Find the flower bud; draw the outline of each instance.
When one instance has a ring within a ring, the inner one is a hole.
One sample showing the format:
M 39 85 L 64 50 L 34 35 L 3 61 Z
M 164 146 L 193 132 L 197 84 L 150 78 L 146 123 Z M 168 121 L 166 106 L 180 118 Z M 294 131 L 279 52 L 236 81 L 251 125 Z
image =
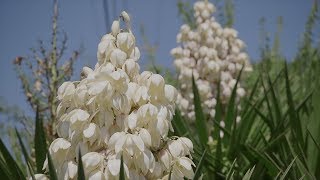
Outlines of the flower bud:
M 111 28 L 112 34 L 113 36 L 117 36 L 117 35 L 120 31 L 120 25 L 119 21 L 113 21 Z
M 117 39 L 116 43 L 118 48 L 119 48 L 123 51 L 130 55 L 132 51 L 135 46 L 135 39 L 133 35 L 131 34 L 133 33 L 127 32 L 122 32 L 117 35 Z
M 131 22 L 130 21 L 130 17 L 127 12 L 123 11 L 122 10 L 121 15 L 123 18 L 123 20 L 127 23 Z

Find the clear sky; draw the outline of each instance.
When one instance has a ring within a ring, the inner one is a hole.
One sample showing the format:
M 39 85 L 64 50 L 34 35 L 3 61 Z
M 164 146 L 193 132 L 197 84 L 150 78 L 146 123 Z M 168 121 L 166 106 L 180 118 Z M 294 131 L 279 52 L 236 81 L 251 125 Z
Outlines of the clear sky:
M 41 39 L 49 42 L 51 31 L 52 1 L 46 0 L 30 0 L 26 1 L 16 0 L 1 0 L 0 5 L 0 95 L 5 98 L 9 105 L 18 104 L 24 110 L 29 111 L 20 87 L 22 87 L 13 69 L 12 60 L 19 55 L 30 55 L 29 47 L 37 47 L 37 40 Z M 301 38 L 306 20 L 312 6 L 313 0 L 235 0 L 235 23 L 234 27 L 238 30 L 240 38 L 246 42 L 249 55 L 253 60 L 259 58 L 259 18 L 264 17 L 267 19 L 266 28 L 270 33 L 274 33 L 276 29 L 276 21 L 278 16 L 282 16 L 284 24 L 281 36 L 281 50 L 287 58 L 293 57 L 297 49 L 297 43 Z M 141 36 L 139 28 L 142 23 L 147 36 L 151 44 L 158 44 L 157 55 L 157 63 L 167 67 L 172 67 L 172 59 L 169 53 L 172 48 L 176 46 L 176 35 L 182 23 L 181 19 L 178 15 L 177 6 L 176 7 L 177 0 L 111 0 L 115 3 L 108 3 L 113 5 L 109 9 L 110 20 L 115 18 L 122 10 L 126 10 L 131 16 L 133 23 L 133 28 L 140 48 L 142 45 Z M 59 23 L 60 27 L 68 34 L 68 53 L 82 45 L 86 48 L 76 65 L 74 78 L 77 79 L 81 68 L 84 65 L 94 66 L 96 59 L 96 49 L 102 35 L 107 32 L 102 0 L 59 0 L 60 16 Z M 146 64 L 145 59 L 142 54 L 141 65 Z M 188 0 L 192 3 L 195 0 Z

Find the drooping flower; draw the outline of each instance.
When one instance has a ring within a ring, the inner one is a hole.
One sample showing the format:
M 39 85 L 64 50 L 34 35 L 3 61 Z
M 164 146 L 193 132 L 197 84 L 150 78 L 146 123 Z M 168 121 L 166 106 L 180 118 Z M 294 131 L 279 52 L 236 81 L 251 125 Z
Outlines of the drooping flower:
M 80 81 L 63 83 L 58 92 L 58 99 L 60 103 L 57 109 L 58 118 L 57 129 L 58 138 L 50 145 L 49 151 L 55 166 L 59 179 L 77 179 L 77 168 L 80 160 L 78 156 L 80 151 L 82 155 L 82 160 L 86 178 L 91 179 L 119 179 L 121 156 L 123 159 L 126 179 L 160 179 L 167 176 L 172 168 L 174 171 L 173 176 L 181 178 L 192 178 L 193 174 L 191 155 L 193 147 L 192 143 L 188 138 L 168 137 L 169 130 L 173 130 L 171 122 L 174 113 L 177 91 L 173 86 L 165 84 L 164 78 L 160 75 L 147 71 L 140 73 L 140 67 L 137 62 L 140 57 L 140 52 L 135 43 L 135 38 L 130 29 L 130 17 L 126 12 L 122 12 L 121 17 L 129 28 L 120 30 L 120 21 L 113 21 L 111 28 L 111 33 L 103 36 L 98 46 L 97 57 L 98 61 L 94 69 L 87 67 L 83 68 Z M 167 152 L 167 158 L 161 156 L 158 152 Z M 46 160 L 44 167 L 48 169 Z M 176 152 L 171 149 L 177 148 Z

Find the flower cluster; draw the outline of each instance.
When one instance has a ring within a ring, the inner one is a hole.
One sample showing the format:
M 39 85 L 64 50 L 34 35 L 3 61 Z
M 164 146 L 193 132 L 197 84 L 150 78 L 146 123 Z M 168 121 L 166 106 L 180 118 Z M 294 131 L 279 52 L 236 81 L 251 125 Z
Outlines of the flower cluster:
M 91 179 L 119 179 L 121 156 L 123 159 L 126 179 L 167 179 L 171 170 L 173 179 L 192 178 L 194 173 L 192 167 L 195 166 L 190 158 L 193 150 L 193 143 L 186 137 L 168 137 L 169 130 L 173 130 L 171 122 L 174 113 L 177 91 L 173 86 L 166 84 L 162 76 L 148 71 L 141 72 L 137 61 L 140 57 L 140 51 L 135 45 L 135 37 L 129 28 L 130 18 L 126 12 L 122 12 L 121 17 L 127 25 L 128 29 L 120 29 L 120 20 L 112 22 L 111 33 L 103 36 L 99 44 L 97 54 L 98 62 L 93 70 L 84 66 L 81 81 L 63 83 L 58 90 L 58 98 L 60 103 L 57 109 L 57 114 L 59 118 L 57 125 L 57 132 L 59 137 L 52 142 L 49 149 L 59 179 L 75 179 L 77 175 L 78 155 L 81 151 L 86 178 Z M 48 168 L 47 160 L 43 167 Z
M 215 109 L 217 93 L 217 89 L 220 85 L 220 99 L 223 105 L 227 104 L 228 100 L 229 100 L 236 82 L 237 77 L 243 66 L 244 67 L 243 71 L 251 71 L 251 67 L 249 62 L 248 55 L 243 51 L 245 44 L 237 36 L 237 31 L 231 28 L 223 28 L 212 16 L 215 10 L 214 5 L 207 1 L 199 1 L 194 4 L 194 15 L 196 22 L 196 27 L 194 30 L 187 24 L 182 25 L 179 33 L 177 36 L 177 42 L 182 45 L 171 50 L 171 54 L 175 57 L 174 64 L 179 74 L 178 78 L 180 85 L 180 91 L 178 97 L 177 103 L 181 111 L 182 115 L 190 119 L 195 119 L 193 100 L 192 85 L 191 81 L 192 75 L 193 75 L 198 88 L 204 112 L 212 117 L 215 117 Z M 238 82 L 237 91 L 237 101 L 245 95 L 245 91 Z

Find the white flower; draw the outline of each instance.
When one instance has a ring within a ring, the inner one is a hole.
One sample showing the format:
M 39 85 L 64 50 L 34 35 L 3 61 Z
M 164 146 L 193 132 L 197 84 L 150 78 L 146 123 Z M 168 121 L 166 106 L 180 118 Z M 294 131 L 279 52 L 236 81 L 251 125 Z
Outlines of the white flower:
M 57 166 L 67 159 L 68 159 L 68 155 L 70 147 L 71 147 L 71 143 L 68 141 L 62 138 L 56 138 L 51 144 L 49 148 L 49 152 L 53 161 L 54 165 Z M 45 167 L 47 166 L 45 162 Z
M 111 63 L 116 67 L 122 67 L 122 66 L 126 60 L 127 58 L 127 54 L 123 51 L 122 51 L 119 49 L 115 49 L 111 52 L 110 59 Z
M 145 149 L 144 143 L 140 136 L 131 134 L 128 134 L 124 132 L 117 132 L 111 136 L 109 140 L 108 145 L 110 149 L 115 150 L 116 155 L 117 154 L 120 152 L 125 151 L 132 156 L 140 152 L 143 152 Z
M 141 53 L 140 55 L 140 51 L 138 47 L 135 47 L 131 54 L 130 53 L 130 58 L 134 60 L 134 61 L 138 61 L 136 60 L 140 59 Z
M 121 157 L 122 155 L 126 179 L 160 179 L 168 174 L 172 166 L 176 163 L 179 171 L 190 170 L 183 162 L 179 164 L 174 161 L 171 153 L 175 154 L 176 158 L 191 157 L 193 145 L 189 139 L 175 137 L 177 143 L 173 144 L 168 136 L 170 130 L 173 131 L 171 123 L 175 109 L 175 104 L 178 94 L 174 86 L 165 84 L 164 78 L 160 75 L 147 71 L 140 73 L 140 68 L 137 62 L 140 57 L 140 51 L 135 45 L 135 38 L 130 28 L 130 17 L 124 11 L 121 16 L 128 27 L 127 29 L 120 29 L 119 21 L 114 21 L 111 28 L 111 33 L 103 36 L 98 46 L 98 62 L 93 69 L 86 67 L 82 69 L 81 81 L 64 83 L 59 89 L 58 96 L 59 104 L 57 108 L 58 119 L 56 130 L 59 137 L 51 143 L 49 150 L 55 165 L 56 171 L 59 179 L 76 179 L 78 162 L 82 160 L 86 177 L 90 179 L 119 179 Z M 178 148 L 178 152 L 169 151 L 167 146 Z M 160 156 L 158 152 L 167 152 L 168 157 Z M 182 55 L 190 55 L 191 51 L 185 50 Z M 192 72 L 191 67 L 187 74 L 191 77 Z M 190 64 L 196 65 L 195 61 L 191 59 Z M 195 34 L 190 34 L 194 38 L 200 38 Z M 46 168 L 48 163 L 47 159 L 43 166 Z M 83 156 L 79 159 L 79 151 Z M 195 73 L 195 78 L 200 75 Z
M 111 176 L 118 177 L 119 177 L 121 161 L 120 159 L 110 159 L 107 163 L 107 169 L 106 173 L 108 177 L 110 173 Z M 123 165 L 125 174 L 128 179 L 129 177 L 129 170 L 125 163 Z
M 75 87 L 73 83 L 71 82 L 64 82 L 58 89 L 57 95 L 58 93 L 58 98 L 61 102 L 62 100 L 66 101 L 70 100 L 75 91 Z
M 70 129 L 73 130 L 77 130 L 78 128 L 82 128 L 84 124 L 86 124 L 88 120 L 88 119 L 90 116 L 90 114 L 83 110 L 79 109 L 75 109 L 73 110 L 67 115 L 67 119 L 69 119 L 70 125 Z
M 98 50 L 97 55 L 98 61 L 100 65 L 109 60 L 112 50 L 116 48 L 115 43 L 116 38 L 112 35 L 110 34 L 106 34 L 108 35 L 103 36 L 101 40 L 101 41 L 98 46 Z
M 90 123 L 83 131 L 83 136 L 88 142 L 89 140 L 90 145 L 91 145 L 97 140 L 100 138 L 100 130 L 96 124 L 94 123 Z
M 127 59 L 123 65 L 122 68 L 129 76 L 129 77 L 133 77 L 130 79 L 133 80 L 139 73 L 140 68 L 138 64 L 132 59 Z
M 126 23 L 130 23 L 130 17 L 127 12 L 123 11 L 121 13 L 121 17 L 123 18 Z
M 60 174 L 59 172 L 60 178 L 61 179 L 66 179 L 64 180 L 71 179 L 72 179 L 76 177 L 77 175 L 78 168 L 76 163 L 73 161 L 68 161 L 70 162 L 65 162 L 61 168 L 63 169 L 62 173 Z
M 174 177 L 181 178 L 185 177 L 189 179 L 192 179 L 194 177 L 194 173 L 192 167 L 192 166 L 196 166 L 195 165 L 189 158 L 185 157 L 179 157 L 174 160 L 175 162 L 172 169 L 172 176 Z
M 177 104 L 183 116 L 191 120 L 195 119 L 194 113 L 193 98 L 191 79 L 193 75 L 200 94 L 204 111 L 208 115 L 213 119 L 215 115 L 215 103 L 211 102 L 212 99 L 218 98 L 225 108 L 229 100 L 240 70 L 244 67 L 244 72 L 252 70 L 248 56 L 244 50 L 245 46 L 244 42 L 238 39 L 238 33 L 235 29 L 229 28 L 224 28 L 211 16 L 215 9 L 214 5 L 207 1 L 197 1 L 194 5 L 194 16 L 196 20 L 196 26 L 193 30 L 187 25 L 182 25 L 179 33 L 177 37 L 178 46 L 170 52 L 175 59 L 174 64 L 178 72 L 179 86 L 179 94 L 177 98 Z M 238 104 L 240 100 L 245 94 L 245 90 L 241 87 L 241 83 L 238 81 L 236 103 Z M 220 87 L 220 97 L 217 96 L 217 91 Z
M 103 162 L 104 158 L 103 155 L 100 154 L 96 152 L 89 152 L 82 156 L 83 167 L 85 172 L 88 174 L 94 170 L 98 169 L 102 169 L 103 167 Z
M 120 22 L 118 21 L 113 21 L 112 25 L 111 26 L 112 35 L 115 36 L 120 32 Z
M 162 150 L 158 153 L 158 157 L 159 159 L 167 170 L 170 170 L 172 162 L 172 158 L 173 158 L 171 154 L 170 154 L 168 150 L 164 149 Z
M 88 176 L 88 180 L 105 180 L 106 178 L 105 177 L 105 173 L 104 175 L 103 171 L 99 170 L 94 170 L 96 171 L 92 171 Z
M 124 33 L 119 33 L 117 36 L 117 42 L 116 40 L 117 47 L 118 47 L 122 50 L 126 52 L 130 55 L 133 49 L 134 47 L 135 49 L 135 38 L 132 33 L 128 32 L 122 32 Z

